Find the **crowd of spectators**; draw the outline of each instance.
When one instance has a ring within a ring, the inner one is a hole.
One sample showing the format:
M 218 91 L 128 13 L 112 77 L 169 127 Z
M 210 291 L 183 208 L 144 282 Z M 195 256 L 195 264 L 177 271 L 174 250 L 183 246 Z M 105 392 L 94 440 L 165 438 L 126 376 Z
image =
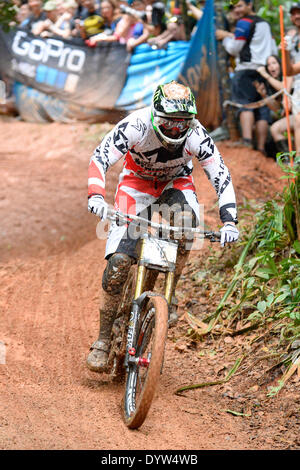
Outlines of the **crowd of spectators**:
M 272 32 L 272 25 L 256 14 L 254 7 L 253 0 L 239 0 L 236 4 L 231 6 L 227 16 L 227 29 L 216 29 L 216 39 L 221 41 L 224 48 L 235 64 L 231 68 L 231 100 L 236 106 L 236 117 L 241 137 L 240 144 L 257 150 L 266 155 L 275 157 L 277 152 L 289 152 L 287 135 L 288 121 L 294 133 L 294 146 L 298 154 L 300 153 L 300 69 L 290 69 L 284 86 L 280 54 L 282 45 L 275 43 Z M 290 40 L 290 55 L 291 61 L 300 62 L 299 46 L 300 42 L 300 2 L 291 5 L 289 12 L 291 24 L 286 33 Z M 290 115 L 286 117 L 284 102 L 285 97 L 282 92 L 285 86 L 287 92 L 292 94 L 288 100 Z
M 61 37 L 67 40 L 78 41 L 88 47 L 101 47 L 102 43 L 117 42 L 126 45 L 127 51 L 132 52 L 137 45 L 147 43 L 154 49 L 166 47 L 169 41 L 188 40 L 195 32 L 197 21 L 201 18 L 205 0 L 186 0 L 185 4 L 180 0 L 16 0 L 12 0 L 16 3 L 17 13 L 16 21 L 19 27 L 41 37 Z M 285 113 L 283 93 L 278 94 L 284 87 L 279 44 L 276 44 L 272 34 L 272 25 L 256 14 L 252 0 L 239 0 L 235 5 L 231 4 L 224 18 L 224 28 L 216 28 L 216 40 L 221 42 L 228 55 L 228 69 L 231 85 L 231 100 L 238 105 L 236 109 L 236 124 L 240 132 L 242 145 L 253 148 L 269 156 L 275 156 L 277 152 L 288 152 L 287 133 L 288 122 Z M 289 100 L 289 122 L 293 130 L 296 149 L 300 153 L 300 66 L 293 69 L 291 64 L 300 62 L 300 2 L 292 5 L 289 10 L 291 25 L 286 34 L 290 39 L 288 58 L 290 77 L 287 78 L 286 87 L 291 96 Z M 259 102 L 255 107 L 243 106 Z M 182 11 L 184 4 L 187 10 Z
M 201 4 L 206 3 L 202 1 L 187 0 L 187 10 L 184 16 L 182 12 L 180 0 L 169 0 L 167 4 L 163 1 L 151 0 L 48 0 L 14 0 L 18 11 L 16 19 L 18 26 L 38 36 L 45 37 L 59 36 L 67 40 L 71 39 L 85 44 L 90 47 L 96 47 L 99 43 L 110 42 L 119 42 L 126 45 L 128 51 L 132 51 L 138 44 L 147 43 L 154 48 L 164 48 L 169 41 L 184 40 L 189 39 L 199 18 L 202 14 Z

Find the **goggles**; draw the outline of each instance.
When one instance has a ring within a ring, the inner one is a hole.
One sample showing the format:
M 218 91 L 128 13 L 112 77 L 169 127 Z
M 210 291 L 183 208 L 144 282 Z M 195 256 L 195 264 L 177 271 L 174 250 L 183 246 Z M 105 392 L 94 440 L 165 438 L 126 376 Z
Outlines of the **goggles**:
M 175 137 L 175 138 L 180 136 L 184 134 L 186 134 L 191 125 L 192 120 L 190 119 L 170 119 L 159 117 L 158 116 L 157 121 L 156 121 L 161 131 L 164 135 Z
M 170 119 L 159 117 L 157 119 L 157 124 L 163 128 L 164 129 L 169 130 L 176 129 L 180 132 L 184 131 L 190 128 L 191 123 L 191 119 Z
M 184 113 L 180 113 L 176 116 L 166 116 L 152 108 L 151 115 L 152 124 L 157 135 L 159 139 L 163 144 L 167 148 L 171 148 L 173 149 L 180 146 L 184 142 L 188 135 L 189 129 L 195 129 L 199 122 L 195 119 L 195 115 L 191 114 Z

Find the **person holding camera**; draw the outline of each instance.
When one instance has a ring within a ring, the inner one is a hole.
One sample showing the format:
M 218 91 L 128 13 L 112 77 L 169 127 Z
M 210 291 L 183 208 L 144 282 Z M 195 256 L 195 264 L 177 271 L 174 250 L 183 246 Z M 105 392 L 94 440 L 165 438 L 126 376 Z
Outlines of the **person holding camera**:
M 128 5 L 121 5 L 120 9 L 123 15 L 117 25 L 113 33 L 109 35 L 102 33 L 91 37 L 87 43 L 88 45 L 93 47 L 102 42 L 119 42 L 126 45 L 128 51 L 131 52 L 138 44 L 146 43 L 149 37 L 160 34 L 163 29 L 163 24 L 162 20 L 165 11 L 163 3 L 159 2 L 156 2 L 152 5 L 146 5 L 145 0 L 127 0 Z
M 101 5 L 101 16 L 103 19 L 103 31 L 100 33 L 91 37 L 84 42 L 91 47 L 95 47 L 97 43 L 103 41 L 107 41 L 107 38 L 113 36 L 116 30 L 118 24 L 121 20 L 121 16 L 119 12 L 118 4 L 113 0 L 102 0 Z
M 155 2 L 146 6 L 145 7 L 145 11 L 141 11 L 136 15 L 137 11 L 129 7 L 123 8 L 124 12 L 136 18 L 136 19 L 140 19 L 140 23 L 142 27 L 142 34 L 137 37 L 133 36 L 127 40 L 127 50 L 131 51 L 138 45 L 146 42 L 150 43 L 151 38 L 155 38 L 161 34 L 166 28 L 165 23 L 165 5 L 161 2 Z M 132 5 L 135 6 L 136 2 L 135 0 Z
M 96 7 L 95 0 L 82 0 L 82 5 L 84 8 L 80 18 L 74 19 L 75 27 L 71 34 L 74 36 L 80 36 L 84 41 L 90 37 L 103 31 L 103 27 L 104 21 L 101 15 L 100 10 Z
M 134 3 L 135 9 L 123 5 L 119 6 L 122 14 L 114 30 L 111 34 L 107 34 L 102 32 L 89 38 L 89 42 L 88 40 L 86 44 L 92 47 L 95 46 L 99 43 L 106 42 L 119 42 L 123 44 L 126 44 L 129 38 L 134 37 L 134 36 L 139 37 L 143 32 L 141 17 L 145 14 L 144 10 L 145 6 L 144 0 L 133 0 L 132 6 Z M 130 13 L 126 10 L 129 9 Z

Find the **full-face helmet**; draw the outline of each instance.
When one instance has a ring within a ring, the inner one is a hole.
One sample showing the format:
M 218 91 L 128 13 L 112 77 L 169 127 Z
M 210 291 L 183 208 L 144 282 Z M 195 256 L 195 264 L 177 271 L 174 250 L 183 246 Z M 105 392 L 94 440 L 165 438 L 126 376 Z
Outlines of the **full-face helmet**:
M 189 87 L 187 87 L 173 80 L 172 82 L 158 86 L 154 94 L 151 109 L 151 119 L 154 130 L 158 138 L 164 147 L 170 150 L 176 149 L 184 142 L 187 137 L 189 130 L 198 126 L 195 117 L 197 113 L 196 105 L 194 96 Z

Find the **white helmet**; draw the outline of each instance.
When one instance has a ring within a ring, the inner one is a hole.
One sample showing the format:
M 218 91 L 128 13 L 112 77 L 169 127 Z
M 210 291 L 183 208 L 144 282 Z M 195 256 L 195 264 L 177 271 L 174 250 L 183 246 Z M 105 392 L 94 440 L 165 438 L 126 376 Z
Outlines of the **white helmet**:
M 195 116 L 197 113 L 195 99 L 193 94 L 189 88 L 175 81 L 163 85 L 159 85 L 156 90 L 153 96 L 153 100 L 151 108 L 151 119 L 154 130 L 157 136 L 166 149 L 172 150 L 178 147 L 184 142 L 187 137 L 189 129 L 197 127 L 197 123 Z

